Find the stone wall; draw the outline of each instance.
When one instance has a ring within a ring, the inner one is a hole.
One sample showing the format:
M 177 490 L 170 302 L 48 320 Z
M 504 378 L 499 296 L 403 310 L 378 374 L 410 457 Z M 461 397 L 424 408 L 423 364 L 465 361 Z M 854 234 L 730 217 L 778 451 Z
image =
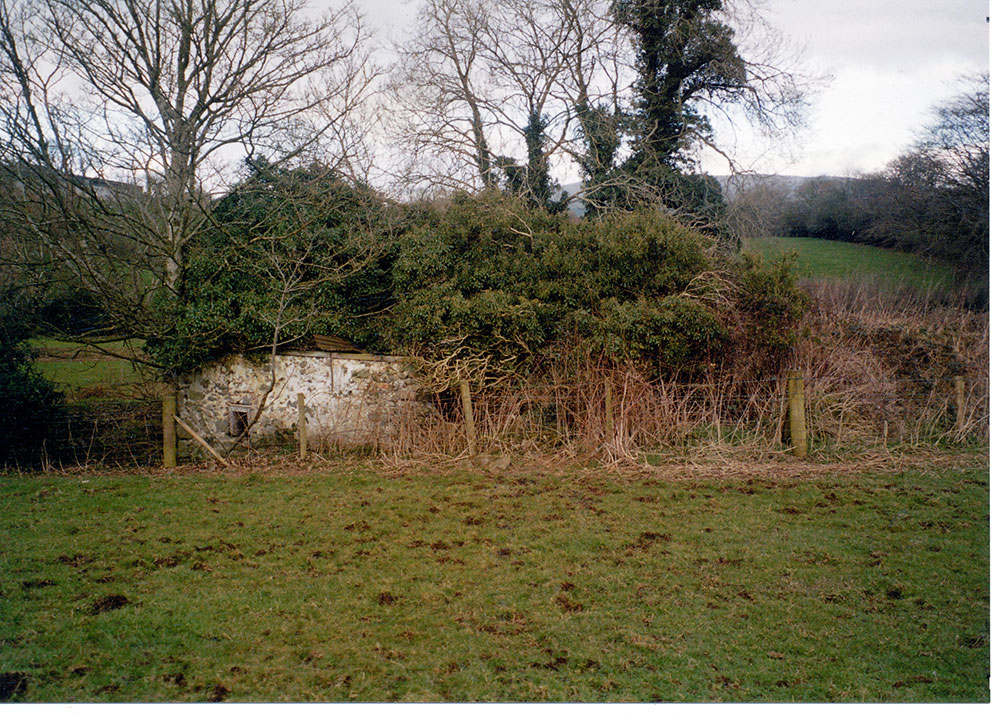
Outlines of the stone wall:
M 255 443 L 295 431 L 298 417 L 297 394 L 304 393 L 310 443 L 329 441 L 358 445 L 387 441 L 395 435 L 399 423 L 416 410 L 416 383 L 400 357 L 320 352 L 288 352 L 275 357 L 275 385 L 257 422 L 251 429 L 250 440 Z M 239 427 L 231 421 L 253 419 L 270 379 L 269 362 L 254 363 L 240 356 L 232 356 L 207 366 L 194 373 L 179 389 L 178 407 L 179 416 L 201 435 L 213 443 L 228 444 L 236 439 L 231 432 Z

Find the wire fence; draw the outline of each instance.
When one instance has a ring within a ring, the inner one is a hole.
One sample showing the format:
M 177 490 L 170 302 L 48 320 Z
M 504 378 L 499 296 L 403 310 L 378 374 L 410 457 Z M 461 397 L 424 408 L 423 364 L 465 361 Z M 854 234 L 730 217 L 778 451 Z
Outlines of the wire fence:
M 161 465 L 162 441 L 161 400 L 154 398 L 95 400 L 69 404 L 20 417 L 3 439 L 7 453 L 0 455 L 0 464 L 12 469 L 63 468 L 78 466 L 134 467 Z
M 454 454 L 463 451 L 499 452 L 531 448 L 617 459 L 635 459 L 646 451 L 695 447 L 743 447 L 759 452 L 780 451 L 794 440 L 790 423 L 787 378 L 695 382 L 648 382 L 634 373 L 612 374 L 597 379 L 508 390 L 481 391 L 473 396 L 471 429 L 465 422 L 465 410 L 454 393 L 435 395 L 431 415 L 408 423 L 394 442 L 385 445 L 386 451 Z M 802 422 L 813 451 L 857 450 L 896 443 L 922 446 L 988 439 L 988 385 L 986 380 L 962 380 L 960 393 L 955 378 L 924 380 L 910 378 L 876 383 L 845 383 L 827 377 L 805 380 Z
M 585 379 L 473 392 L 474 448 L 489 452 L 526 449 L 626 458 L 644 451 L 698 445 L 748 446 L 762 450 L 779 450 L 789 442 L 786 377 L 677 382 L 645 380 L 634 372 L 609 372 Z M 804 376 L 805 417 L 810 443 L 819 448 L 853 448 L 892 443 L 935 444 L 972 440 L 987 441 L 989 425 L 989 382 L 973 377 L 959 382 L 953 377 L 889 379 L 879 384 L 845 383 L 831 377 Z M 30 414 L 19 420 L 4 441 L 8 446 L 0 461 L 9 469 L 43 469 L 82 466 L 125 467 L 156 467 L 162 464 L 163 435 L 161 398 L 91 400 L 66 406 L 44 414 Z M 366 446 L 388 453 L 459 454 L 468 448 L 463 404 L 454 392 L 421 395 L 415 409 L 398 410 L 387 432 L 368 433 Z M 342 442 L 354 447 L 356 441 L 347 424 L 337 424 L 335 433 L 311 433 L 310 443 L 318 449 L 339 449 Z

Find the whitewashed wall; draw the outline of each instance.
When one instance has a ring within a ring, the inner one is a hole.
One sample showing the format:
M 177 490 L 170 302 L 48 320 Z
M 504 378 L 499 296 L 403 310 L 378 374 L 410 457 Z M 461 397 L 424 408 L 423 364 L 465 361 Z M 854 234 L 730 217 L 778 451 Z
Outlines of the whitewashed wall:
M 305 394 L 308 435 L 312 442 L 324 439 L 351 444 L 361 444 L 390 439 L 395 434 L 398 423 L 416 409 L 416 383 L 401 357 L 319 352 L 291 352 L 275 356 L 276 382 L 258 421 L 251 429 L 251 440 L 255 442 L 296 429 L 298 415 L 297 393 Z M 178 409 L 180 417 L 203 436 L 214 442 L 229 443 L 235 439 L 229 435 L 229 407 L 235 404 L 248 404 L 253 417 L 270 379 L 269 362 L 254 363 L 240 356 L 232 356 L 203 368 L 192 375 L 179 389 Z

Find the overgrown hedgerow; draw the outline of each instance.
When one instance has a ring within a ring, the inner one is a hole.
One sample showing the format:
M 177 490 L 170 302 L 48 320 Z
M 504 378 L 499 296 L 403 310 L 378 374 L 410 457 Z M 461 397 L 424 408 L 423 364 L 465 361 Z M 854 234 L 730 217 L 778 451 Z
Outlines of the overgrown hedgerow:
M 723 253 L 713 239 L 685 227 L 660 211 L 647 209 L 583 221 L 527 207 L 523 202 L 495 193 L 456 197 L 445 203 L 392 207 L 340 182 L 324 182 L 320 202 L 298 195 L 293 176 L 258 189 L 249 184 L 219 206 L 216 216 L 223 229 L 190 260 L 190 286 L 185 305 L 175 305 L 175 331 L 148 346 L 177 373 L 228 352 L 260 350 L 271 344 L 277 317 L 284 317 L 279 339 L 287 343 L 310 332 L 332 332 L 374 352 L 413 352 L 438 360 L 454 353 L 484 355 L 522 375 L 569 343 L 615 363 L 634 364 L 649 375 L 691 374 L 715 364 L 730 367 L 743 356 L 767 363 L 781 358 L 795 341 L 805 299 L 784 263 L 769 267 Z M 283 267 L 307 270 L 314 289 L 302 290 L 278 315 L 280 287 L 270 263 L 281 261 Z M 256 236 L 284 236 L 277 250 Z M 323 280 L 321 271 L 341 270 L 340 279 Z M 263 255 L 244 249 L 261 243 L 269 250 Z M 348 262 L 364 261 L 361 270 L 345 271 Z M 339 200 L 327 202 L 328 192 L 336 192 Z M 316 241 L 300 236 L 307 230 Z
M 462 197 L 439 209 L 407 235 L 399 235 L 392 280 L 398 296 L 389 315 L 380 320 L 388 348 L 402 350 L 416 344 L 422 353 L 442 358 L 455 344 L 501 360 L 514 359 L 522 370 L 565 344 L 577 345 L 617 363 L 635 363 L 652 375 L 696 372 L 715 364 L 731 365 L 741 357 L 779 360 L 796 341 L 798 323 L 807 302 L 785 263 L 768 266 L 720 252 L 714 240 L 691 230 L 656 210 L 617 213 L 592 221 L 576 221 L 534 210 L 500 196 Z

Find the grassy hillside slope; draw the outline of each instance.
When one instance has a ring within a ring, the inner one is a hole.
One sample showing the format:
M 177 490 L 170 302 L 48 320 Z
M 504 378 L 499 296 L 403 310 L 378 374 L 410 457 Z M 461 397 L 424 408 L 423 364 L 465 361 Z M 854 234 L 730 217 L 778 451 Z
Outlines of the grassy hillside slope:
M 783 255 L 795 254 L 798 271 L 801 277 L 858 280 L 873 284 L 897 288 L 904 287 L 942 290 L 953 286 L 953 272 L 945 265 L 926 261 L 911 254 L 858 244 L 804 237 L 764 237 L 748 241 L 744 249 L 772 260 Z

